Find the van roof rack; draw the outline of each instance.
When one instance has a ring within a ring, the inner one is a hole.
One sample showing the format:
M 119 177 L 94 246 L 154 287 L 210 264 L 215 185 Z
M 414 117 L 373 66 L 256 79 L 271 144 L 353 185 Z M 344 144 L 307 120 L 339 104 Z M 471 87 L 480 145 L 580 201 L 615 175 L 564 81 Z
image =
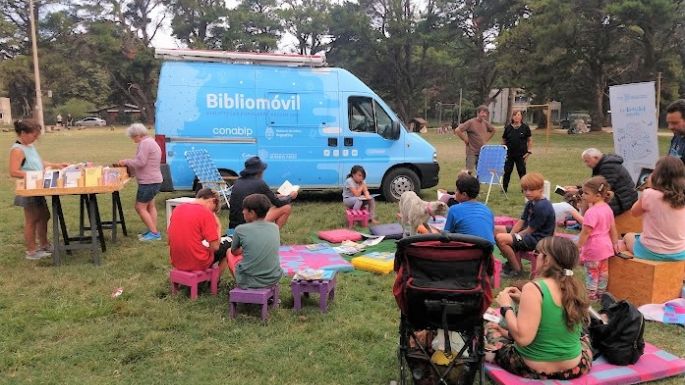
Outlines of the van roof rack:
M 155 48 L 155 58 L 166 60 L 191 61 L 252 64 L 282 65 L 296 67 L 321 67 L 326 65 L 325 55 L 305 55 L 287 54 L 257 53 L 203 50 L 183 49 L 173 49 Z

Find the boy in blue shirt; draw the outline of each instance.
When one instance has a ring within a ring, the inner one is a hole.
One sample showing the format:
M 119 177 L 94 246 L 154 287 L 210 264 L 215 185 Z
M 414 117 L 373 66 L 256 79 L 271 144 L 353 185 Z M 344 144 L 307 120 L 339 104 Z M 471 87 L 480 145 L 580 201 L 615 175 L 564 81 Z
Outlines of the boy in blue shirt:
M 459 204 L 451 206 L 448 212 L 444 230 L 451 233 L 457 233 L 477 236 L 487 240 L 492 244 L 495 245 L 494 230 L 494 216 L 490 209 L 485 205 L 476 200 L 480 190 L 480 182 L 474 177 L 467 174 L 462 174 L 457 178 L 456 185 L 456 191 L 454 197 Z
M 545 237 L 554 235 L 555 225 L 555 214 L 552 204 L 543 196 L 544 178 L 541 173 L 531 173 L 525 175 L 521 180 L 522 191 L 528 201 L 525 206 L 519 221 L 510 230 L 498 225 L 495 230 L 495 235 L 497 246 L 508 261 L 503 270 L 502 275 L 509 277 L 520 277 L 522 273 L 522 266 L 515 254 L 519 251 L 534 251 L 538 241 Z

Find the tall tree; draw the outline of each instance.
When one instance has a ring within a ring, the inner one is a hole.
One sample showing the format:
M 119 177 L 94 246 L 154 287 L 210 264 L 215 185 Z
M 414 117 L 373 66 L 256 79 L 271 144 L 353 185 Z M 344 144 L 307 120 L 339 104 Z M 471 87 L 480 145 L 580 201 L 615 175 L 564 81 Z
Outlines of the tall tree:
M 173 17 L 171 21 L 173 35 L 186 44 L 191 48 L 201 49 L 214 48 L 220 46 L 220 36 L 226 23 L 226 18 L 229 13 L 224 0 L 164 0 L 164 4 L 168 7 Z
M 278 46 L 278 42 L 282 32 L 282 27 L 276 11 L 277 7 L 276 0 L 243 0 L 236 8 L 229 10 L 228 17 L 228 27 L 226 27 L 221 38 L 221 48 L 227 50 L 232 50 L 250 52 L 270 52 L 275 50 Z
M 331 21 L 330 18 L 330 10 L 331 4 L 329 0 L 283 0 L 281 4 L 281 9 L 277 10 L 277 13 L 284 24 L 284 29 L 291 34 L 297 39 L 297 51 L 301 54 L 315 54 L 325 49 Z

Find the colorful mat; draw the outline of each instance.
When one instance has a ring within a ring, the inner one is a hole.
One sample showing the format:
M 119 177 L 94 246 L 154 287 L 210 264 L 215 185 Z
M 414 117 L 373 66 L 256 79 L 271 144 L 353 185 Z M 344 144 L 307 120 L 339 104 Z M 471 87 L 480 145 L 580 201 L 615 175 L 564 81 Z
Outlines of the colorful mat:
M 280 264 L 285 274 L 292 276 L 298 271 L 306 268 L 317 269 L 332 270 L 340 272 L 349 271 L 353 270 L 351 263 L 344 259 L 331 248 L 327 248 L 313 251 L 307 249 L 306 245 L 294 245 L 290 246 L 283 246 L 279 247 Z
M 601 357 L 594 361 L 592 370 L 589 374 L 570 381 L 550 380 L 531 380 L 516 376 L 507 372 L 495 364 L 485 364 L 486 373 L 495 383 L 503 385 L 554 385 L 558 384 L 581 385 L 612 385 L 635 384 L 685 374 L 685 360 L 673 355 L 646 342 L 644 354 L 636 364 L 625 366 L 617 366 L 609 364 Z

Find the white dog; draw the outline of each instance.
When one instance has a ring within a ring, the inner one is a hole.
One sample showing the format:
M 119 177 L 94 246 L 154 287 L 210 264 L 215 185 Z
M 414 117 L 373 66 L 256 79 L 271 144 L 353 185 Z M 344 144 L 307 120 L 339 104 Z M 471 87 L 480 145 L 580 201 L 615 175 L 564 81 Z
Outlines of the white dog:
M 404 234 L 407 234 L 407 226 L 409 226 L 409 235 L 416 235 L 418 226 L 424 224 L 425 228 L 429 229 L 427 222 L 430 217 L 434 217 L 438 215 L 445 215 L 447 211 L 448 207 L 445 203 L 438 201 L 425 202 L 414 191 L 406 191 L 401 195 L 399 203 L 400 207 L 400 219 Z

